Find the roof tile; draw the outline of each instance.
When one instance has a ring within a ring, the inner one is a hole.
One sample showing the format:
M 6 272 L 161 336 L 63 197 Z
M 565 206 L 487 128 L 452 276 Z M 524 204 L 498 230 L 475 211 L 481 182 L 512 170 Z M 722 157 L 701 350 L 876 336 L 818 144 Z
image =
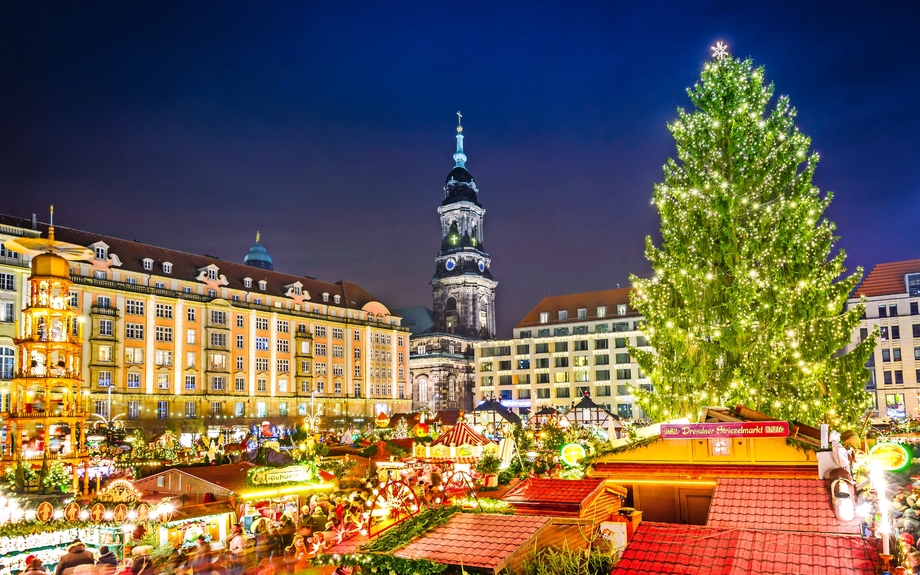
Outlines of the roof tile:
M 875 566 L 879 561 L 874 541 L 851 535 L 826 535 L 802 532 L 773 532 L 748 529 L 718 529 L 709 527 L 643 522 L 638 528 L 614 570 L 613 575 L 647 574 L 652 575 L 722 574 L 727 575 L 772 575 L 842 573 L 875 575 Z M 836 567 L 832 567 L 827 561 L 835 557 Z
M 857 288 L 854 295 L 858 297 L 864 295 L 868 297 L 901 294 L 907 293 L 904 275 L 920 272 L 920 259 L 895 262 L 882 263 L 876 265 Z
M 827 482 L 820 479 L 769 479 L 747 478 L 719 478 L 710 507 L 708 527 L 788 531 L 808 531 L 818 533 L 861 534 L 859 520 L 844 522 L 837 519 L 832 510 Z M 756 499 L 738 494 L 757 494 Z

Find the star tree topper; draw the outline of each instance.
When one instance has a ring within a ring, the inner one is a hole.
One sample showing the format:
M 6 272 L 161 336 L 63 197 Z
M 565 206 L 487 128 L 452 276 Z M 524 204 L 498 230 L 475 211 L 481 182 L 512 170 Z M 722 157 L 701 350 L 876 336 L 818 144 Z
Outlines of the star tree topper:
M 714 46 L 710 48 L 713 50 L 713 58 L 720 59 L 728 56 L 728 49 L 726 44 L 722 42 L 719 42 Z

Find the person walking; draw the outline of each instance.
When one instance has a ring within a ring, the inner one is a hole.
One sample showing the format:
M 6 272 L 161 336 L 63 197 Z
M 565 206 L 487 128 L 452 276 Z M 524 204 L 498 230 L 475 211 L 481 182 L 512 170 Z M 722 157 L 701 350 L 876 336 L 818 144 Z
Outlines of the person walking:
M 74 568 L 80 565 L 95 565 L 94 555 L 87 550 L 85 544 L 77 538 L 68 548 L 68 552 L 62 556 L 55 570 L 55 575 L 72 575 Z
M 232 525 L 232 533 L 227 545 L 228 551 L 228 564 L 230 575 L 239 575 L 244 571 L 245 555 L 245 538 L 243 534 L 241 525 L 239 523 Z
M 42 562 L 39 558 L 32 557 L 31 561 L 28 562 L 27 569 L 20 574 L 22 575 L 47 575 L 47 572 L 44 570 Z

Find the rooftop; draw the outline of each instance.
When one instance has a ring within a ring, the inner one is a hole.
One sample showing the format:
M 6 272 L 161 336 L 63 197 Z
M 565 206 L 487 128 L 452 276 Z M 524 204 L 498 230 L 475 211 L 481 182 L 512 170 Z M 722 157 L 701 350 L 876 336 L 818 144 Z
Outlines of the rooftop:
M 366 304 L 378 300 L 358 285 L 344 280 L 334 283 L 325 282 L 303 276 L 296 276 L 204 255 L 199 255 L 56 225 L 55 236 L 57 240 L 87 247 L 98 242 L 104 242 L 108 247 L 108 253 L 117 255 L 122 264 L 117 269 L 141 274 L 187 281 L 196 281 L 201 269 L 213 264 L 227 280 L 226 288 L 258 294 L 281 297 L 287 293 L 286 286 L 299 282 L 311 299 L 303 305 L 314 303 L 322 305 L 333 305 L 334 296 L 339 295 L 341 303 L 334 305 L 361 310 Z M 0 224 L 31 230 L 32 224 L 31 220 L 10 215 L 0 214 Z M 48 224 L 38 223 L 38 229 L 43 235 L 47 234 Z M 153 259 L 153 269 L 144 269 L 144 259 Z M 163 262 L 172 264 L 170 273 L 163 271 Z M 265 290 L 259 288 L 260 279 L 267 281 Z M 244 278 L 251 278 L 251 287 L 245 287 Z M 329 293 L 329 301 L 324 303 L 321 296 Z
M 856 536 L 793 532 L 762 531 L 747 529 L 720 529 L 698 526 L 643 522 L 639 526 L 611 575 L 788 575 L 793 574 L 828 575 L 840 573 L 874 575 L 880 562 L 876 548 L 876 541 Z
M 588 478 L 577 480 L 530 478 L 510 490 L 501 500 L 511 503 L 554 503 L 583 505 L 589 503 L 592 498 L 603 490 L 606 482 L 602 479 Z M 625 498 L 627 492 L 624 488 L 612 485 L 609 487 Z
M 620 288 L 608 290 L 553 296 L 546 297 L 517 324 L 516 328 L 532 327 L 542 325 L 550 325 L 569 324 L 581 321 L 595 321 L 603 319 L 613 320 L 639 317 L 638 312 L 629 305 L 629 296 L 632 288 Z M 626 315 L 618 315 L 618 305 L 627 305 Z M 540 322 L 540 312 L 549 312 L 548 322 Z M 578 309 L 586 309 L 586 315 L 585 319 L 578 319 Z M 598 318 L 598 310 L 601 306 L 606 308 L 604 316 Z M 559 311 L 567 311 L 567 318 L 562 321 L 559 317 Z
M 870 272 L 856 289 L 854 297 L 864 296 L 869 297 L 902 294 L 908 293 L 905 278 L 906 274 L 920 273 L 920 259 L 877 264 Z
M 448 523 L 417 539 L 393 554 L 400 557 L 426 559 L 443 564 L 488 569 L 496 571 L 525 543 L 551 522 L 551 518 L 536 516 L 498 515 L 488 514 L 465 514 L 461 513 L 454 516 Z
M 739 528 L 782 531 L 804 531 L 816 533 L 861 534 L 859 519 L 846 522 L 837 519 L 831 507 L 827 481 L 819 479 L 720 478 L 718 482 L 711 502 L 707 526 L 730 529 Z
M 247 481 L 247 471 L 255 466 L 250 463 L 245 463 L 183 468 L 178 468 L 167 470 L 143 479 L 147 479 L 161 475 L 176 472 L 191 476 L 238 494 L 245 492 L 248 488 Z

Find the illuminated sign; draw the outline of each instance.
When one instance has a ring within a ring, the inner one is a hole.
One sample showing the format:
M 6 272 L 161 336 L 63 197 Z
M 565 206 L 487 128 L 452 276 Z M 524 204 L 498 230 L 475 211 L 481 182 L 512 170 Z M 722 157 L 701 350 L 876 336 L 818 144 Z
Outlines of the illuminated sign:
M 274 469 L 261 469 L 252 473 L 250 480 L 251 484 L 256 485 L 268 485 L 297 482 L 306 482 L 313 479 L 312 469 L 305 466 L 291 466 L 289 467 Z
M 560 458 L 562 462 L 571 467 L 577 466 L 586 456 L 586 451 L 582 445 L 574 443 L 570 443 L 563 446 L 560 452 Z
M 782 421 L 772 421 L 770 422 L 735 422 L 713 423 L 661 424 L 661 438 L 666 439 L 723 438 L 770 437 L 789 437 L 789 423 Z
M 906 448 L 900 444 L 896 443 L 878 443 L 869 449 L 869 456 L 871 460 L 880 464 L 885 471 L 895 471 L 903 468 L 909 464 L 911 460 L 908 452 Z

